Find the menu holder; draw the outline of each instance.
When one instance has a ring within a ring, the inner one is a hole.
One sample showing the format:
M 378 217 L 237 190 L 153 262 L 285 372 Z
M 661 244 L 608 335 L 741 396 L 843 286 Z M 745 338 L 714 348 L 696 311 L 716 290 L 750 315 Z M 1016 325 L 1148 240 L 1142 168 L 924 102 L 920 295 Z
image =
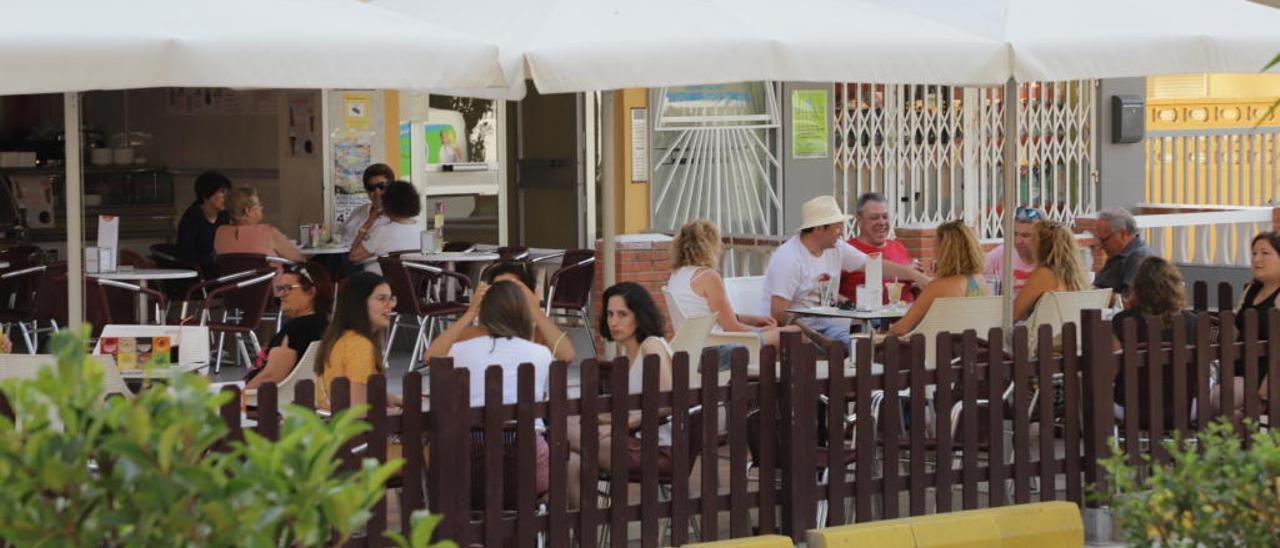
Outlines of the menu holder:
M 154 365 L 166 367 L 176 362 L 178 347 L 167 335 L 156 337 L 103 337 L 100 342 L 100 350 L 102 354 L 112 355 L 119 370 L 123 372 L 140 370 L 149 365 Z

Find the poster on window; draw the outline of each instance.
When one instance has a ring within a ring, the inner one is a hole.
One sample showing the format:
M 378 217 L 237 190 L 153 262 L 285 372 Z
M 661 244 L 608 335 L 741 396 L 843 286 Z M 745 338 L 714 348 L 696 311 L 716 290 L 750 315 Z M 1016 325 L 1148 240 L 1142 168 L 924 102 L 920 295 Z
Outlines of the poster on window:
M 459 141 L 459 136 L 465 134 L 460 126 L 447 123 L 443 124 L 431 123 L 424 127 L 425 137 L 428 149 L 428 164 L 450 164 L 467 162 L 466 148 Z
M 353 194 L 364 192 L 362 177 L 364 171 L 373 161 L 373 134 L 339 134 L 332 139 L 334 150 L 334 183 L 339 193 Z
M 793 90 L 791 104 L 792 122 L 792 133 L 791 146 L 793 159 L 824 159 L 828 157 L 829 123 L 828 90 L 810 89 L 806 90 Z

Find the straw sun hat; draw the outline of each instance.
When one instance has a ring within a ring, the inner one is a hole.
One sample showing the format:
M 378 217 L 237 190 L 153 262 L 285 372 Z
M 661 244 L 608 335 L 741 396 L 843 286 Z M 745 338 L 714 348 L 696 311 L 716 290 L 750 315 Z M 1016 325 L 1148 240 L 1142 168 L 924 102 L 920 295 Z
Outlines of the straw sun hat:
M 809 228 L 844 222 L 850 219 L 850 216 L 843 214 L 833 196 L 827 195 L 813 198 L 802 205 L 802 221 L 797 231 Z

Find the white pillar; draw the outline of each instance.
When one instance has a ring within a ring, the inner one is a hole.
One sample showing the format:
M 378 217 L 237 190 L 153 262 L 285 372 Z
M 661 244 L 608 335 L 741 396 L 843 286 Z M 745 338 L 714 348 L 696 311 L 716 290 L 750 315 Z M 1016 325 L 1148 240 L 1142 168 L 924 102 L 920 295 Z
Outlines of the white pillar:
M 601 256 L 599 263 L 604 270 L 602 281 L 604 289 L 616 283 L 616 247 L 615 243 L 616 229 L 616 205 L 615 201 L 616 185 L 615 169 L 618 161 L 614 148 L 616 136 L 614 105 L 615 93 L 611 91 L 603 91 L 601 95 L 600 109 L 602 113 L 600 129 L 601 133 L 602 167 L 603 173 L 601 199 L 603 203 L 602 220 L 602 239 Z M 605 344 L 605 358 L 612 358 L 615 352 L 613 345 Z
M 599 129 L 596 124 L 597 100 L 597 92 L 590 91 L 583 93 L 583 144 L 584 172 L 585 218 L 581 221 L 584 223 L 586 247 L 594 247 L 597 234 L 595 222 L 597 205 L 596 188 L 596 181 L 598 175 L 596 153 L 597 133 Z
M 1002 217 L 1002 229 L 1004 248 L 1002 264 L 1001 289 L 1003 301 L 1003 326 L 1005 333 L 1010 333 L 1014 320 L 1012 316 L 1013 296 L 1013 256 L 1016 252 L 1014 244 L 1014 228 L 1015 210 L 1017 206 L 1017 180 L 1019 169 L 1017 161 L 1018 131 L 1018 87 L 1015 79 L 1011 78 L 1005 84 L 1004 96 L 1002 161 L 1003 166 Z
M 494 108 L 496 117 L 497 175 L 498 223 L 498 246 L 505 246 L 510 245 L 509 209 L 509 198 L 507 146 L 508 146 L 507 117 L 508 101 L 500 99 L 494 99 Z
M 64 93 L 65 190 L 67 229 L 67 277 L 68 327 L 78 330 L 84 321 L 83 268 L 83 209 L 82 205 L 83 183 L 81 135 L 80 130 L 81 121 L 80 98 L 78 92 Z

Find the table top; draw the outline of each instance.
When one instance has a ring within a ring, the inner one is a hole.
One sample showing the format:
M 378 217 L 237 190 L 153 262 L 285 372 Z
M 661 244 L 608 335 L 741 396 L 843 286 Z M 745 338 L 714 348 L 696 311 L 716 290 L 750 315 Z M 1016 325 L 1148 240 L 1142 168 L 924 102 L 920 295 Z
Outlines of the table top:
M 135 269 L 131 270 L 120 270 L 113 272 L 87 273 L 86 276 L 91 277 L 112 280 L 168 280 L 194 278 L 199 274 L 194 270 L 182 269 Z
M 420 254 L 422 253 L 407 253 L 399 256 L 403 260 L 426 262 L 476 262 L 497 261 L 500 257 L 498 253 L 482 252 L 444 252 L 440 253 Z
M 330 246 L 312 247 L 300 248 L 301 254 L 308 256 L 334 254 L 346 254 L 350 252 L 350 246 Z
M 878 310 L 870 311 L 846 310 L 831 306 L 821 307 L 795 307 L 787 309 L 788 313 L 806 316 L 814 316 L 864 320 L 894 318 L 899 318 L 905 315 L 910 305 L 903 304 L 898 306 L 887 306 Z

